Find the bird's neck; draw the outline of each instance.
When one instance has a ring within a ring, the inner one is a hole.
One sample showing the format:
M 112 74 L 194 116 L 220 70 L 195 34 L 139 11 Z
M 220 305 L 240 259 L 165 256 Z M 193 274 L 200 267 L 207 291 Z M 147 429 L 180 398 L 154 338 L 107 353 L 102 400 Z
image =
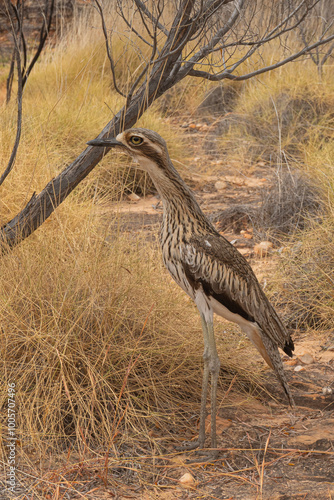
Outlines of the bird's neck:
M 190 189 L 184 182 L 168 157 L 168 162 L 164 163 L 163 167 L 152 169 L 149 173 L 162 200 L 164 212 L 164 219 L 175 219 L 180 221 L 193 221 L 198 223 L 204 227 L 209 226 L 210 224 L 201 210 L 195 198 L 193 193 Z

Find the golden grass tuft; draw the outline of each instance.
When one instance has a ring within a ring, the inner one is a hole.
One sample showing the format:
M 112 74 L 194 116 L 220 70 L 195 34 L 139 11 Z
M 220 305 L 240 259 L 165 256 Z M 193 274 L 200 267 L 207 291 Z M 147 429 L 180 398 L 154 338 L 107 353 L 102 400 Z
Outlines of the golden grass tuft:
M 119 234 L 110 244 L 106 242 L 106 231 L 96 227 L 93 215 L 81 208 L 79 216 L 67 208 L 66 213 L 59 213 L 41 230 L 12 254 L 2 260 L 1 314 L 2 332 L 2 364 L 3 384 L 14 381 L 17 389 L 18 427 L 25 444 L 42 447 L 47 443 L 58 446 L 63 441 L 82 441 L 81 431 L 88 443 L 111 443 L 120 425 L 135 428 L 145 418 L 154 426 L 155 416 L 165 406 L 176 383 L 172 373 L 182 365 L 189 364 L 188 370 L 192 371 L 193 359 L 186 361 L 189 350 L 184 344 L 190 341 L 181 333 L 185 323 L 195 333 L 200 344 L 199 329 L 190 318 L 186 306 L 174 313 L 176 295 L 167 280 L 161 283 L 161 266 L 154 249 L 149 249 Z M 194 370 L 184 385 L 184 390 L 199 377 Z M 133 417 L 133 412 L 137 412 L 137 423 Z

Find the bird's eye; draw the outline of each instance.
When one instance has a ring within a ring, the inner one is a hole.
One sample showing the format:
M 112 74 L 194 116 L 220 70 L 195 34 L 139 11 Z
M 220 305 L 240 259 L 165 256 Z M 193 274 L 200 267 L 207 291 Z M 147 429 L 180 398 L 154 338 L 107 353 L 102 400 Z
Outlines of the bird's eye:
M 142 144 L 143 140 L 141 137 L 137 136 L 132 136 L 130 140 L 130 141 L 133 145 L 137 146 L 141 144 Z

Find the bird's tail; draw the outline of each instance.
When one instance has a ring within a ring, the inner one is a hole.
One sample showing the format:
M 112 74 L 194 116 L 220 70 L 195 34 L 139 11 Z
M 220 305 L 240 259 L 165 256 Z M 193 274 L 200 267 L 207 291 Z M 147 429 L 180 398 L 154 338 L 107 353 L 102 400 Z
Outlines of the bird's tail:
M 271 366 L 275 372 L 278 379 L 288 399 L 290 405 L 293 409 L 295 407 L 295 403 L 288 384 L 282 361 L 277 345 L 267 336 L 262 334 L 262 341 L 268 356 L 269 356 L 271 362 Z
M 277 345 L 266 335 L 262 331 L 256 323 L 251 323 L 249 322 L 247 326 L 242 326 L 243 331 L 247 334 L 249 338 L 253 343 L 269 366 L 273 369 L 288 399 L 289 403 L 292 408 L 295 406 L 294 402 L 286 377 L 283 365 Z

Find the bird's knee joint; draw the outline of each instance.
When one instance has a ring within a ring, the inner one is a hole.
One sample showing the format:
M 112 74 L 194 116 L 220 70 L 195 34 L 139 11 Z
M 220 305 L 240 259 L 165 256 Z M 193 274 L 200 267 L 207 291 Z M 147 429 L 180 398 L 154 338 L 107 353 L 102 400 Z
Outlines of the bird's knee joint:
M 216 374 L 218 373 L 220 369 L 220 365 L 221 365 L 219 357 L 218 356 L 210 359 L 209 364 L 209 370 L 211 374 Z
M 204 362 L 208 362 L 210 359 L 210 355 L 209 350 L 205 349 L 203 354 L 203 358 Z

